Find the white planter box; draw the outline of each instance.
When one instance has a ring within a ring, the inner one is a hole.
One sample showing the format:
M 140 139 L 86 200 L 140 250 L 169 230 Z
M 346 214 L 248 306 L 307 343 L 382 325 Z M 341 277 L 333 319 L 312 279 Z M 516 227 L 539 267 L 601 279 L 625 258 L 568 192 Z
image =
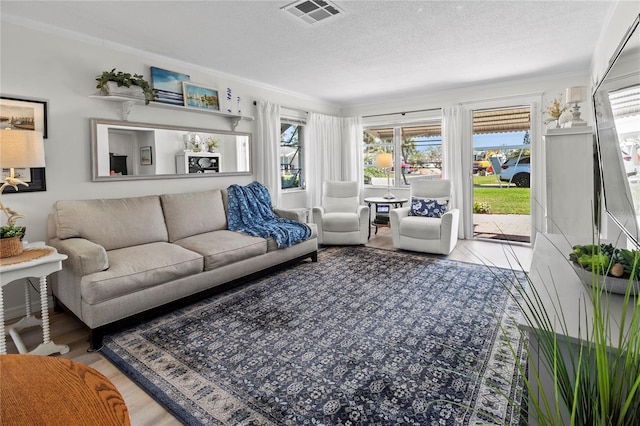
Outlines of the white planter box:
M 133 85 L 129 87 L 123 86 L 119 86 L 116 82 L 108 81 L 105 90 L 108 95 L 129 97 L 139 99 L 145 99 L 143 89 L 139 86 Z

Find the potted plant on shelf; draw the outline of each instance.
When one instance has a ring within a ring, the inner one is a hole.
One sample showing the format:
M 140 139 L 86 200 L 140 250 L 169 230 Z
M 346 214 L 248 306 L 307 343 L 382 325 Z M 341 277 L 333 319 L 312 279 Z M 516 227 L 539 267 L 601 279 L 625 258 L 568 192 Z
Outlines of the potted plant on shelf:
M 110 71 L 105 71 L 100 75 L 96 77 L 97 84 L 96 88 L 100 89 L 102 94 L 113 94 L 129 96 L 146 100 L 144 104 L 148 104 L 154 97 L 153 91 L 148 83 L 141 74 L 133 74 L 117 71 L 115 68 Z

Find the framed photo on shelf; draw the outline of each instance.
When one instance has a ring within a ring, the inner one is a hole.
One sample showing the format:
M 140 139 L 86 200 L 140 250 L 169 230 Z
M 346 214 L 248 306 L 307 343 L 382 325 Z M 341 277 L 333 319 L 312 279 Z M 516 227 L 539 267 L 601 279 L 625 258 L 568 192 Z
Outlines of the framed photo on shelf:
M 150 146 L 140 147 L 140 164 L 143 165 L 152 165 L 152 147 Z
M 215 89 L 187 82 L 183 82 L 184 107 L 188 107 L 193 108 L 219 111 L 219 104 L 218 91 Z
M 183 106 L 184 104 L 183 91 L 182 82 L 190 82 L 190 76 L 188 75 L 155 67 L 150 67 L 152 86 L 156 95 L 154 99 L 157 102 Z
M 0 95 L 0 128 L 41 132 L 46 140 L 48 136 L 47 127 L 47 101 L 28 98 L 22 98 Z M 45 168 L 21 168 L 19 169 L 14 169 L 15 176 L 30 186 L 19 186 L 19 192 L 25 192 L 46 191 Z M 3 194 L 13 193 L 17 192 L 14 188 L 9 186 L 4 189 Z M 9 169 L 2 169 L 1 172 L 3 179 L 11 174 Z

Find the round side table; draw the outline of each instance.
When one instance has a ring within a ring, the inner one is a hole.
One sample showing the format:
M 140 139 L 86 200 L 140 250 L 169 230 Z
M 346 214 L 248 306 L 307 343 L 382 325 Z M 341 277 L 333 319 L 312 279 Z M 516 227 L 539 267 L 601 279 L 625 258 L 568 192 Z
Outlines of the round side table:
M 377 205 L 386 205 L 391 206 L 394 208 L 402 207 L 404 203 L 408 202 L 408 198 L 394 198 L 390 199 L 382 197 L 368 197 L 363 200 L 367 203 L 370 210 L 372 204 L 376 206 L 376 215 L 374 215 L 374 220 L 370 224 L 368 238 L 370 238 L 371 232 L 371 226 L 375 226 L 375 233 L 377 234 L 379 227 L 390 227 L 390 225 L 387 214 L 387 221 L 381 222 L 377 217 Z
M 83 364 L 66 359 L 36 355 L 0 354 L 0 416 L 3 425 L 15 425 L 38 424 L 51 426 L 58 425 L 130 425 L 128 410 L 120 393 L 106 377 L 97 371 Z

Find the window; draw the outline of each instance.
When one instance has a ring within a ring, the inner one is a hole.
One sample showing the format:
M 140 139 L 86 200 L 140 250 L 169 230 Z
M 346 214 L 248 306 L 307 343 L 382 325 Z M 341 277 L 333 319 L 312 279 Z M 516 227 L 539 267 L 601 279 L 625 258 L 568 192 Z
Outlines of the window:
M 304 128 L 303 124 L 299 123 L 290 122 L 282 118 L 281 123 L 280 167 L 281 177 L 281 187 L 283 190 L 288 189 L 302 189 L 304 183 L 302 166 L 303 162 L 303 154 L 302 150 L 304 135 Z
M 387 185 L 387 172 L 390 172 L 391 184 L 396 187 L 409 185 L 411 179 L 419 177 L 428 177 L 438 179 L 442 177 L 442 148 L 441 125 L 440 120 L 407 126 L 390 126 L 365 128 L 363 140 L 364 178 L 365 185 Z M 381 153 L 391 153 L 393 158 L 393 165 L 390 169 L 376 167 L 376 156 Z

